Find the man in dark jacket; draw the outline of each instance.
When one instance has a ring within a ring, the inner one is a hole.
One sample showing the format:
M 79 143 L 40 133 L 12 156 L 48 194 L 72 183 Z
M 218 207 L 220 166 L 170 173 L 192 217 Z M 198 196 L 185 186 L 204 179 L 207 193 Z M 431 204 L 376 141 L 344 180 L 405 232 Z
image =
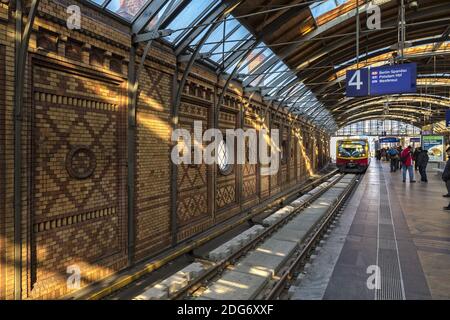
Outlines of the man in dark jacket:
M 418 161 L 418 157 L 421 152 L 421 148 L 419 146 L 417 149 L 416 147 L 413 153 L 413 158 L 415 165 L 415 170 L 416 172 L 419 168 Z
M 448 191 L 446 195 L 443 196 L 446 197 L 450 197 L 450 146 L 446 151 L 448 158 L 444 171 L 442 175 L 442 180 L 446 183 L 447 191 Z M 444 207 L 444 210 L 450 210 L 450 204 L 446 207 Z
M 428 151 L 426 150 L 422 150 L 420 147 L 420 151 L 418 154 L 416 158 L 416 165 L 418 166 L 420 175 L 421 175 L 421 181 L 426 183 L 428 182 L 427 177 L 426 169 L 429 161 Z

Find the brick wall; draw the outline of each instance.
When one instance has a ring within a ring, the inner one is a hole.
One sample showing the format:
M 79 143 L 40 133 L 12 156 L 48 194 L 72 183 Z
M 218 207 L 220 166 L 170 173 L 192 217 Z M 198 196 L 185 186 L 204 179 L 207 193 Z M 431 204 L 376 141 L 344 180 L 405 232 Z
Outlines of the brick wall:
M 5 228 L 6 224 L 5 205 L 6 177 L 6 169 L 5 146 L 5 139 L 6 135 L 5 128 L 5 114 L 6 108 L 2 107 L 0 109 L 0 299 L 5 299 L 5 287 L 6 273 L 5 266 L 6 268 L 5 257 L 6 237 Z M 4 106 L 6 101 L 4 96 L 5 88 L 5 46 L 0 44 L 0 106 Z
M 0 3 L 0 58 L 1 62 L 0 73 L 3 78 L 0 82 L 0 119 L 0 184 L 2 185 L 0 193 L 0 295 L 0 299 L 14 299 L 14 293 L 13 289 L 14 283 L 14 250 L 13 241 L 14 237 L 13 210 L 13 173 L 14 165 L 13 152 L 14 148 L 13 133 L 13 110 L 14 88 L 14 57 L 15 53 L 14 49 L 15 29 L 12 21 L 12 12 L 6 3 Z
M 136 140 L 136 172 L 133 222 L 135 227 L 134 261 L 147 259 L 171 247 L 173 236 L 179 242 L 186 240 L 305 179 L 317 169 L 314 165 L 315 157 L 322 159 L 329 152 L 321 145 L 315 148 L 312 137 L 318 132 L 300 119 L 292 123 L 285 112 L 270 109 L 264 125 L 268 128 L 283 128 L 282 136 L 288 143 L 289 157 L 277 176 L 261 176 L 257 165 L 235 165 L 229 174 L 221 174 L 215 166 L 199 165 L 178 165 L 176 211 L 177 233 L 172 230 L 170 141 L 172 130 L 171 121 L 173 85 L 176 75 L 176 60 L 171 47 L 155 41 L 141 74 L 137 110 L 137 128 L 135 137 L 127 137 L 127 76 L 130 40 L 127 27 L 90 8 L 82 6 L 82 31 L 68 30 L 65 25 L 65 7 L 74 2 L 67 0 L 42 0 L 31 38 L 25 82 L 25 102 L 23 136 L 23 174 L 22 299 L 56 298 L 72 291 L 67 287 L 68 267 L 78 266 L 82 273 L 81 286 L 87 285 L 125 268 L 128 264 L 127 138 Z M 11 299 L 14 295 L 13 199 L 13 168 L 14 22 L 6 4 L 0 4 L 0 299 Z M 214 104 L 223 83 L 212 70 L 196 64 L 183 91 L 180 113 L 180 127 L 193 131 L 193 120 L 203 120 L 204 130 L 214 125 Z M 245 95 L 240 84 L 233 81 L 216 118 L 220 129 L 249 128 L 261 129 L 258 121 L 267 107 L 259 95 Z M 122 1 L 121 14 L 134 14 L 142 1 Z

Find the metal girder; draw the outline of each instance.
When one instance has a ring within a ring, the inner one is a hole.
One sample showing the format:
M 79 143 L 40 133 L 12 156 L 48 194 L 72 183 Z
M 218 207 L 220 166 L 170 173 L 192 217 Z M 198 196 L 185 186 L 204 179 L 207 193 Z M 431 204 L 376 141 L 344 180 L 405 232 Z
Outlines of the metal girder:
M 254 86 L 252 87 L 244 87 L 244 92 L 248 93 L 252 93 L 261 91 L 265 88 L 263 87 L 258 86 Z
M 356 98 L 344 101 L 338 104 L 330 109 L 331 112 L 338 112 L 340 109 L 345 108 L 347 109 L 355 107 L 361 107 L 361 104 L 376 103 L 380 101 L 386 102 L 386 99 L 391 99 L 388 101 L 406 101 L 411 100 L 411 102 L 415 102 L 430 103 L 430 99 L 434 99 L 435 105 L 441 105 L 439 106 L 449 107 L 450 103 L 450 99 L 446 97 L 442 96 L 433 95 L 425 94 L 404 94 L 400 95 L 396 95 L 377 97 L 366 99 L 368 98 Z M 426 98 L 430 98 L 427 101 Z
M 424 103 L 433 105 L 444 108 L 450 108 L 450 99 L 444 97 L 436 96 L 412 95 L 410 96 L 406 95 L 397 96 L 383 97 L 371 99 L 360 100 L 355 103 L 350 104 L 345 106 L 345 111 L 339 112 L 340 115 L 344 115 L 359 109 L 363 109 L 372 106 L 387 103 L 385 102 L 394 103 L 406 102 L 411 104 L 418 103 Z M 338 110 L 331 110 L 332 113 L 338 113 Z
M 241 26 L 238 23 L 232 30 L 228 31 L 225 37 L 221 43 L 218 43 L 212 47 L 209 51 L 209 53 L 212 53 L 222 46 L 224 42 L 228 40 Z M 233 48 L 231 50 L 232 52 L 235 46 L 233 46 Z
M 185 55 L 180 55 L 178 58 L 178 62 L 183 63 L 188 62 L 193 58 L 193 54 L 189 54 Z M 195 61 L 196 60 L 206 59 L 211 57 L 211 53 L 210 52 L 206 52 L 204 53 L 200 53 L 195 57 Z
M 364 115 L 377 113 L 381 116 L 389 114 L 403 114 L 403 115 L 407 114 L 413 116 L 422 117 L 427 116 L 430 118 L 437 118 L 436 114 L 435 116 L 434 116 L 430 114 L 425 114 L 424 115 L 423 110 L 414 110 L 414 108 L 409 107 L 407 112 L 406 113 L 404 108 L 400 107 L 395 108 L 391 108 L 388 113 L 384 113 L 384 108 L 379 107 L 362 112 L 358 113 L 350 114 L 344 117 L 341 117 L 337 118 L 337 121 L 341 121 L 356 118 L 354 117 L 364 116 Z M 440 118 L 444 119 L 446 113 L 442 113 Z
M 154 40 L 169 36 L 175 31 L 169 29 L 161 30 L 157 30 L 155 29 L 150 31 L 143 34 L 137 34 L 134 38 L 134 43 L 138 43 L 143 42 Z
M 444 42 L 448 41 L 450 33 L 450 26 L 448 26 L 444 32 L 440 40 L 441 41 L 436 42 L 436 43 L 431 51 L 431 52 L 435 52 L 442 44 Z M 427 62 L 427 64 L 429 64 L 431 63 L 433 58 L 431 56 L 430 58 Z
M 22 230 L 21 226 L 22 222 L 22 146 L 21 140 L 22 136 L 23 106 L 25 79 L 25 71 L 30 38 L 32 29 L 37 13 L 40 0 L 33 0 L 28 15 L 27 23 L 22 31 L 24 8 L 22 0 L 16 0 L 15 20 L 16 24 L 15 77 L 14 126 L 14 298 L 19 301 L 22 297 Z
M 356 16 L 356 9 L 352 9 L 352 10 L 346 13 L 341 15 L 327 23 L 308 33 L 300 40 L 304 41 L 308 41 L 319 35 L 324 32 L 328 31 L 337 26 L 341 23 Z M 279 59 L 282 60 L 286 58 L 297 50 L 298 50 L 298 44 L 295 43 L 288 46 L 278 55 Z M 264 72 L 274 61 L 268 61 L 261 66 L 254 72 L 259 73 Z M 364 5 L 364 8 L 360 9 L 360 13 L 364 13 L 366 9 Z M 252 82 L 252 78 L 247 81 Z
M 137 94 L 138 80 L 135 69 L 136 65 L 136 57 L 137 45 L 133 43 L 130 49 L 130 58 L 128 72 L 128 123 L 127 146 L 128 164 L 127 168 L 128 172 L 128 181 L 127 185 L 128 189 L 128 241 L 127 245 L 128 247 L 128 264 L 131 265 L 134 260 L 135 236 L 135 211 L 134 209 L 135 205 L 134 201 L 135 187 L 135 177 L 136 155 L 136 116 Z
M 390 115 L 383 115 L 382 118 L 388 119 L 391 120 L 396 120 L 405 122 L 406 121 L 412 122 L 413 124 L 420 125 L 421 123 L 418 118 L 413 117 L 409 117 L 405 115 L 392 114 Z M 344 121 L 337 123 L 338 127 L 341 128 L 351 124 L 366 120 L 374 119 L 380 119 L 381 117 L 380 115 L 367 115 L 369 116 L 364 116 L 353 121 L 347 121 L 349 122 Z

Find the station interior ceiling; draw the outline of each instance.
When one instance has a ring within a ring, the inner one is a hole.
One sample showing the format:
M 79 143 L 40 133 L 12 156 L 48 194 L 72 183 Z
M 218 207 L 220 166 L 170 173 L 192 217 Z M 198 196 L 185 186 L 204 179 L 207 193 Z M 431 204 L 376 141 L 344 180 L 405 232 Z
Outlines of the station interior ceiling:
M 142 0 L 140 8 L 129 8 L 125 10 L 119 1 L 105 0 L 83 0 L 130 25 L 133 31 L 138 33 L 158 26 L 160 30 L 173 30 L 164 40 L 173 45 L 177 54 L 197 54 L 201 61 L 213 67 L 226 78 L 240 81 L 251 90 L 259 90 L 266 99 L 287 108 L 291 113 L 302 116 L 332 132 L 351 124 L 366 120 L 380 119 L 401 121 L 419 127 L 441 123 L 445 118 L 445 112 L 450 106 L 449 20 L 450 2 L 439 0 L 373 0 L 337 0 L 315 1 L 293 0 L 226 0 L 222 1 L 202 0 L 196 1 L 182 0 Z M 346 70 L 409 62 L 418 63 L 417 93 L 355 98 L 347 98 L 345 92 Z M 381 10 L 379 29 L 369 29 L 367 22 L 373 14 L 369 6 L 374 4 L 378 5 Z M 401 15 L 402 2 L 405 11 L 403 20 Z M 402 20 L 404 23 L 404 38 L 402 34 Z

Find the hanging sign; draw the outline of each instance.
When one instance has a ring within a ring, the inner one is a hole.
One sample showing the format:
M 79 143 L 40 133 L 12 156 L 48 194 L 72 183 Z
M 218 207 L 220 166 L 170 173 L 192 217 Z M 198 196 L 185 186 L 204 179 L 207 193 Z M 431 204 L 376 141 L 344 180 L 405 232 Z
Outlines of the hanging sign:
M 347 97 L 375 96 L 392 94 L 413 93 L 417 93 L 417 64 L 413 63 L 397 65 L 370 68 L 366 68 L 355 70 L 348 70 L 346 76 L 346 93 Z

